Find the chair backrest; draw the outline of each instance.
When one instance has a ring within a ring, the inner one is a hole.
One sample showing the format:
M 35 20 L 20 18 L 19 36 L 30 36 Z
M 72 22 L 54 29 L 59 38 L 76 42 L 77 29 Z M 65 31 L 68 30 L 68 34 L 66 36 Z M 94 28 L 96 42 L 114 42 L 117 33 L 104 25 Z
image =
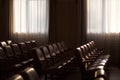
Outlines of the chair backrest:
M 35 69 L 31 67 L 28 67 L 25 69 L 24 70 L 21 74 L 25 80 L 40 80 L 39 76 L 35 70 Z
M 84 46 L 84 47 L 86 51 L 86 55 L 91 56 L 91 52 L 88 47 L 86 43 Z
M 11 44 L 11 46 L 15 55 L 19 56 L 23 54 L 22 53 L 18 45 L 19 44 Z
M 15 74 L 17 75 L 14 75 L 7 80 L 24 80 L 22 76 L 19 74 Z
M 9 57 L 14 57 L 14 53 L 10 45 L 8 45 L 4 47 L 4 50 L 8 58 Z
M 83 55 L 82 56 L 82 51 L 80 47 L 78 47 L 77 49 L 76 47 L 75 54 L 77 59 L 79 63 L 77 64 L 79 64 L 82 71 L 85 71 L 86 67 L 85 68 L 86 64 L 85 62 L 84 64 L 85 59 Z
M 13 44 L 12 40 L 8 40 L 6 41 L 7 45 L 9 45 Z
M 90 58 L 88 56 L 88 52 L 86 50 L 84 45 L 82 46 L 80 46 L 82 51 L 83 56 L 87 59 Z
M 31 42 L 29 41 L 25 41 L 26 46 L 29 50 L 33 48 Z
M 62 47 L 63 45 L 64 50 L 68 50 L 68 48 L 64 42 L 63 40 L 61 43 Z
M 91 45 L 88 43 L 86 44 L 91 54 L 94 54 L 94 50 L 93 50 Z
M 96 78 L 95 80 L 106 80 L 102 77 L 98 77 L 100 78 Z
M 60 52 L 56 44 L 52 44 L 52 45 L 54 49 L 56 54 L 60 54 Z
M 1 46 L 0 48 L 0 60 L 5 59 L 7 58 L 5 53 L 4 52 L 3 48 Z
M 22 53 L 26 55 L 28 53 L 28 49 L 25 43 L 23 42 L 19 43 L 18 44 Z
M 56 43 L 60 52 L 64 52 L 64 49 L 60 42 L 58 42 Z
M 5 41 L 1 41 L 0 44 L 1 47 L 3 47 L 7 46 L 7 43 Z
M 85 60 L 85 59 L 83 55 L 83 53 L 81 47 L 76 48 L 77 50 L 76 57 L 78 57 L 83 63 Z
M 89 43 L 91 47 L 94 52 L 98 50 L 97 49 L 95 45 L 95 42 L 94 41 L 90 41 Z
M 42 50 L 45 57 L 46 58 L 51 58 L 51 56 L 46 46 L 44 46 L 40 48 Z
M 54 49 L 52 45 L 47 45 L 47 47 L 51 55 L 52 56 L 56 56 L 55 50 Z
M 32 50 L 34 55 L 33 54 L 34 60 L 40 61 L 44 61 L 45 59 L 45 58 L 42 52 L 39 48 L 35 47 L 37 48 L 33 48 Z
M 32 48 L 37 47 L 37 44 L 35 40 L 31 40 L 30 43 L 31 41 Z
M 47 67 L 47 63 L 45 57 L 42 52 L 41 49 L 36 47 L 37 48 L 33 48 L 32 51 L 34 55 L 33 54 L 34 61 L 34 63 L 36 66 L 35 65 L 36 69 L 43 71 L 41 70 L 44 69 Z

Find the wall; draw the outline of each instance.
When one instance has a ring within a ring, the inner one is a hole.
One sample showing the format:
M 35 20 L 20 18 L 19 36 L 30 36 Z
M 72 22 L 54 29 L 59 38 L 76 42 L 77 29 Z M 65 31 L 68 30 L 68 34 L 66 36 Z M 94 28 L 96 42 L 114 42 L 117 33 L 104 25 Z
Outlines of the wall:
M 0 41 L 4 40 L 9 39 L 9 27 L 8 29 L 9 23 L 9 0 L 0 0 Z
M 53 28 L 52 29 L 51 31 L 50 29 L 50 40 L 53 41 L 65 41 L 66 44 L 70 47 L 72 46 L 73 47 L 77 45 L 81 44 L 81 34 L 82 36 L 81 29 L 81 20 L 82 22 L 81 15 L 83 13 L 79 12 L 81 11 L 81 1 L 83 0 L 56 0 L 52 1 L 52 6 L 51 10 L 53 11 L 51 14 L 50 19 L 52 24 L 49 26 Z M 51 32 L 52 30 L 52 33 Z

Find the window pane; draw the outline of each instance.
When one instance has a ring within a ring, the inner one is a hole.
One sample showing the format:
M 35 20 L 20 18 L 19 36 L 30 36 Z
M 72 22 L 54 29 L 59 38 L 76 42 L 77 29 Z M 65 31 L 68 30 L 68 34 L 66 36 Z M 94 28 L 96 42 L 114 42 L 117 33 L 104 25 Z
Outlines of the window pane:
M 13 0 L 13 9 L 14 13 L 13 11 L 14 16 L 13 14 L 14 20 L 13 29 L 14 33 L 44 33 L 46 28 L 48 27 L 48 21 L 49 17 L 48 19 L 49 15 L 48 17 L 49 11 L 49 0 Z

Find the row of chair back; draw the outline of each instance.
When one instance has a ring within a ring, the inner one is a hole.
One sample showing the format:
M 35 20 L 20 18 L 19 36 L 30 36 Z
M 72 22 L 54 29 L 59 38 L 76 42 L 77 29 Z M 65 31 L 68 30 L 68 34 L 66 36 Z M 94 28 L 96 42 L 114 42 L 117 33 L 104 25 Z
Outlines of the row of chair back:
M 58 71 L 62 68 L 64 67 L 62 66 L 67 66 L 65 65 L 69 63 L 76 57 L 72 54 L 74 53 L 70 51 L 69 52 L 67 46 L 63 43 L 65 42 L 59 42 L 50 44 L 43 46 L 38 46 L 35 40 L 28 41 L 17 43 L 15 43 L 10 40 L 9 39 L 8 43 L 5 41 L 1 41 L 0 44 L 1 44 L 0 49 L 0 71 L 5 72 L 3 71 L 9 72 L 13 72 L 17 73 L 19 70 L 23 70 L 25 68 L 29 66 L 34 66 L 37 70 L 38 68 L 38 72 L 47 74 L 49 73 L 51 73 L 49 74 L 54 73 Z
M 6 40 L 8 41 L 1 41 L 0 44 L 0 65 L 1 63 L 0 68 L 0 73 L 7 72 L 6 74 L 10 74 L 19 70 L 20 68 L 20 70 L 28 66 L 30 66 L 33 61 L 32 55 L 31 55 L 32 53 L 30 51 L 32 48 L 37 46 L 36 42 L 35 41 L 35 40 L 28 41 L 19 43 L 14 43 L 10 40 Z M 29 48 L 31 45 L 31 49 Z M 10 72 L 12 73 L 9 73 Z
M 91 41 L 83 45 L 76 48 L 75 53 L 75 54 L 77 58 L 83 74 L 83 79 L 88 80 L 90 79 L 93 80 L 99 76 L 104 76 L 102 77 L 106 78 L 106 74 L 104 68 L 110 56 L 109 54 L 103 54 L 103 51 L 99 51 L 95 45 L 95 42 L 93 41 Z
M 52 74 L 57 72 L 61 70 L 61 68 L 62 68 L 71 62 L 72 62 L 75 57 L 72 51 L 67 51 L 67 48 L 65 48 L 61 45 L 63 44 L 59 42 L 57 43 L 55 43 L 44 46 L 38 47 L 33 48 L 32 51 L 34 59 L 34 63 L 36 67 L 37 71 L 40 71 L 46 74 Z

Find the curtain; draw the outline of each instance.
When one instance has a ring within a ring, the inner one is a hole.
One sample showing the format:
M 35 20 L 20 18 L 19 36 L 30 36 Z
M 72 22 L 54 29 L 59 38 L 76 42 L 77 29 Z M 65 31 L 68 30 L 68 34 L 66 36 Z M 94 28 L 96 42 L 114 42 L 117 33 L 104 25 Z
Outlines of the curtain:
M 87 41 L 95 40 L 94 41 L 98 44 L 96 45 L 100 48 L 104 48 L 102 49 L 106 50 L 106 53 L 110 53 L 112 57 L 111 58 L 113 63 L 111 64 L 118 65 L 120 64 L 119 56 L 120 58 L 120 0 L 87 0 L 87 32 L 86 30 L 87 34 Z
M 11 0 L 10 3 L 10 38 L 13 40 L 18 42 L 28 40 L 32 40 L 32 39 L 40 41 L 43 44 L 48 42 L 48 37 L 49 21 L 49 0 Z

